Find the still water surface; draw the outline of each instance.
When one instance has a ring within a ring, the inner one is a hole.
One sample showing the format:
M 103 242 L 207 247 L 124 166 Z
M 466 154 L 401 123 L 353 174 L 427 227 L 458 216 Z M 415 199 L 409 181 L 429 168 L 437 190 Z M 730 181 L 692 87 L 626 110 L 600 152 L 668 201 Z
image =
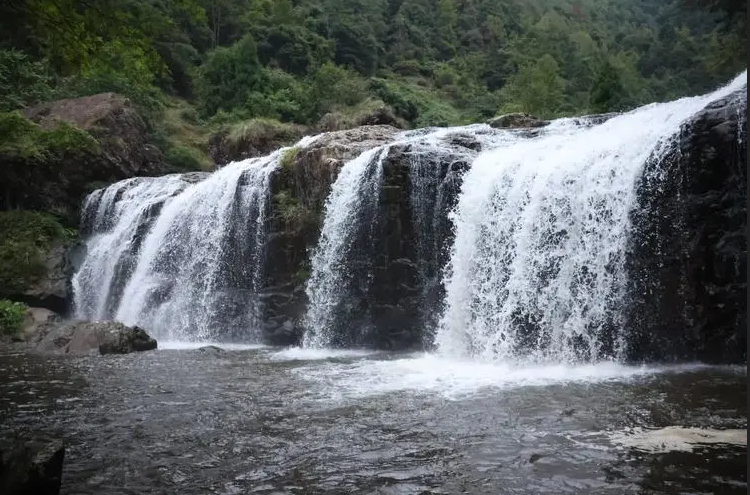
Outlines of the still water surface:
M 166 344 L 167 349 L 131 355 L 82 358 L 39 358 L 9 347 L 0 351 L 0 437 L 43 433 L 61 436 L 67 444 L 62 493 L 108 495 L 141 494 L 388 494 L 401 495 L 454 494 L 746 494 L 746 371 L 744 367 L 627 367 L 611 363 L 583 366 L 515 366 L 446 360 L 430 355 L 328 351 L 232 346 L 223 351 L 201 351 L 190 345 Z

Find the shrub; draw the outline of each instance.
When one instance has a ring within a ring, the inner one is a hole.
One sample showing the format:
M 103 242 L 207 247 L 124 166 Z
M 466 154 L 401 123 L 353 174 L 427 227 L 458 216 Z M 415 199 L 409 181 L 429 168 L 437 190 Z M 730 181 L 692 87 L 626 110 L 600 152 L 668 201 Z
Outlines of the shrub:
M 295 197 L 289 190 L 282 190 L 277 193 L 273 197 L 276 213 L 282 220 L 286 228 L 292 231 L 311 231 L 316 229 L 321 219 L 319 213 L 313 209 L 307 207 L 300 202 L 299 198 Z
M 164 159 L 168 172 L 175 172 L 198 171 L 208 169 L 210 165 L 208 157 L 197 150 L 180 144 L 174 144 L 168 147 L 164 155 Z
M 24 303 L 14 302 L 7 300 L 0 300 L 0 335 L 14 336 L 20 333 L 26 315 L 27 307 Z
M 300 151 L 300 147 L 293 147 L 286 150 L 283 154 L 280 161 L 280 166 L 285 169 L 289 169 L 293 166 L 298 155 Z
M 8 159 L 17 159 L 37 161 L 63 158 L 63 156 L 80 155 L 99 152 L 100 148 L 99 143 L 88 132 L 62 121 L 58 126 L 50 130 L 44 130 L 23 116 L 20 112 L 15 111 L 7 113 L 0 113 L 0 155 Z
M 231 155 L 240 150 L 254 149 L 261 153 L 267 153 L 282 146 L 292 144 L 301 138 L 305 131 L 301 126 L 283 123 L 271 119 L 257 118 L 233 124 L 225 129 L 225 143 Z

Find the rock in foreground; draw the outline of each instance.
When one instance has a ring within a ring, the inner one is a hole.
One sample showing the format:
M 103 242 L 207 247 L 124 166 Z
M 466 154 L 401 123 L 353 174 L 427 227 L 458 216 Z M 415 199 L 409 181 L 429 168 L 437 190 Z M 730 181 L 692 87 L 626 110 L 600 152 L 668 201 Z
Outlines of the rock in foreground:
M 157 342 L 142 329 L 138 327 L 129 327 L 121 323 L 112 321 L 106 321 L 92 322 L 84 321 L 70 323 L 57 327 L 46 335 L 37 346 L 37 351 L 47 354 L 69 354 L 78 355 L 97 354 L 123 354 L 142 351 L 153 350 L 157 348 Z
M 64 447 L 62 441 L 58 439 L 48 440 L 35 440 L 17 441 L 10 446 L 0 451 L 0 493 L 7 495 L 56 495 L 60 492 L 64 455 Z

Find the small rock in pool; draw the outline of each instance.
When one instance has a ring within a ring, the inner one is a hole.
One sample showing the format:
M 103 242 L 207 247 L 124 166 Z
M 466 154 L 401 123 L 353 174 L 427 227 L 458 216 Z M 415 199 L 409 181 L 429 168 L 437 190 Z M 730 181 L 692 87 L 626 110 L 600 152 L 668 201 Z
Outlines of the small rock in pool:
M 208 345 L 198 348 L 197 350 L 202 353 L 211 354 L 217 354 L 225 352 L 225 350 L 217 346 L 212 345 Z

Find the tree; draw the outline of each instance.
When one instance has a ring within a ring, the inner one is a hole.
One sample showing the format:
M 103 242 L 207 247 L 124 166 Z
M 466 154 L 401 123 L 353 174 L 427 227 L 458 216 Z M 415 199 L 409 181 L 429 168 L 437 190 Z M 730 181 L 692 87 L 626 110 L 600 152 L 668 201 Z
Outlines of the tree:
M 229 111 L 235 107 L 241 107 L 245 105 L 248 95 L 257 89 L 257 85 L 260 81 L 261 67 L 258 57 L 255 43 L 251 35 L 246 35 L 235 44 L 228 48 L 220 47 L 209 52 L 205 64 L 201 67 L 198 85 L 198 91 L 203 113 L 208 116 L 212 115 L 221 109 Z
M 563 102 L 565 82 L 559 75 L 559 66 L 555 58 L 548 54 L 544 54 L 538 61 L 521 67 L 517 74 L 511 77 L 502 91 L 506 110 L 527 112 L 542 117 L 555 117 Z

